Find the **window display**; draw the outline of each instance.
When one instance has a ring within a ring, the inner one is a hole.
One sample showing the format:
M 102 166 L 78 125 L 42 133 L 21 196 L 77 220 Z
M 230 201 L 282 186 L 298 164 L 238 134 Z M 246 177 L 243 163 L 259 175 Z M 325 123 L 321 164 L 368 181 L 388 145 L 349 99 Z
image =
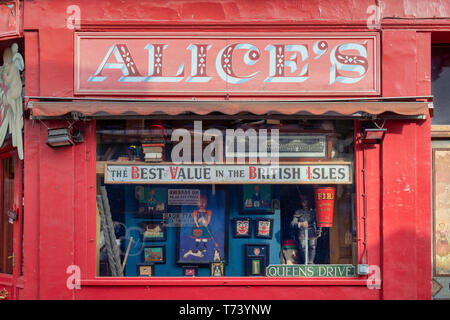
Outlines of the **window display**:
M 148 277 L 273 276 L 285 271 L 282 267 L 288 265 L 315 268 L 327 266 L 353 266 L 356 260 L 356 230 L 353 173 L 354 123 L 348 120 L 242 120 L 238 119 L 224 120 L 182 121 L 175 117 L 171 120 L 97 120 L 97 124 L 98 251 L 98 276 Z M 295 271 L 292 276 L 322 275 L 320 269 L 309 272 Z

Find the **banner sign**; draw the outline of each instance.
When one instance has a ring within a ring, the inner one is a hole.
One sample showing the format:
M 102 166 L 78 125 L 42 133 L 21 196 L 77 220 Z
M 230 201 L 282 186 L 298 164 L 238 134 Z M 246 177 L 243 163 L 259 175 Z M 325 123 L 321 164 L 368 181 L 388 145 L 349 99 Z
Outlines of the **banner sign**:
M 258 183 L 282 183 L 305 184 L 352 184 L 351 162 L 308 164 L 253 165 L 249 164 L 245 165 L 231 164 L 233 165 L 190 165 L 142 164 L 118 163 L 114 163 L 107 163 L 105 167 L 105 183 L 118 183 L 127 184 L 131 183 L 146 184 L 175 184 L 179 183 L 188 184 L 235 184 Z
M 327 264 L 323 265 L 269 265 L 266 269 L 266 276 L 271 277 L 338 277 L 356 277 L 355 268 L 353 265 L 345 264 Z
M 379 37 L 377 33 L 330 34 L 310 33 L 306 34 L 292 33 L 275 34 L 267 33 L 256 34 L 208 33 L 88 33 L 75 33 L 75 51 L 74 70 L 75 94 L 166 95 L 244 95 L 265 96 L 277 94 L 288 95 L 380 95 Z

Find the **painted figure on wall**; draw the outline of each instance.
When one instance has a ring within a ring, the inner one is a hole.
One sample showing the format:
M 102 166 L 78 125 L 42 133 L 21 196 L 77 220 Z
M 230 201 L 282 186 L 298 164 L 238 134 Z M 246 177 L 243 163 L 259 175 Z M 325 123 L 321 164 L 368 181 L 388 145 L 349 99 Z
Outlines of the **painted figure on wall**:
M 193 211 L 192 215 L 194 220 L 194 226 L 192 230 L 192 236 L 195 240 L 196 247 L 195 252 L 201 251 L 202 252 L 206 252 L 207 248 L 207 242 L 211 239 L 213 239 L 212 233 L 208 227 L 211 221 L 212 211 L 207 209 L 207 204 L 208 200 L 206 195 L 200 195 L 198 209 Z
M 202 190 L 197 201 L 197 205 L 186 205 L 181 208 L 183 215 L 181 218 L 178 240 L 178 258 L 177 263 L 202 264 L 208 264 L 215 261 L 225 261 L 226 257 L 225 251 L 226 235 L 225 217 L 226 211 L 222 204 L 225 202 L 225 192 L 216 190 L 214 193 L 210 190 Z
M 1 114 L 0 137 L 0 146 L 2 145 L 8 132 L 12 134 L 12 145 L 17 148 L 18 154 L 20 159 L 23 159 L 23 143 L 22 138 L 23 118 L 22 95 L 22 80 L 20 74 L 20 72 L 24 70 L 24 62 L 22 57 L 18 50 L 18 46 L 15 42 L 10 48 L 6 48 L 3 53 L 3 64 L 0 68 L 0 98 Z
M 449 234 L 449 230 L 446 224 L 442 222 L 438 224 L 436 232 L 436 266 L 439 272 L 447 275 L 450 271 L 449 269 L 450 261 L 450 255 Z
M 301 208 L 296 210 L 291 221 L 291 229 L 292 235 L 296 242 L 300 255 L 304 260 L 305 264 L 314 264 L 315 256 L 316 256 L 317 240 L 321 235 L 321 228 L 317 228 L 316 223 L 316 217 L 315 210 L 311 209 L 309 199 L 301 195 Z
M 446 149 L 435 149 L 434 152 L 435 170 L 434 174 L 435 190 L 435 211 L 434 224 L 435 231 L 433 239 L 434 245 L 434 272 L 435 276 L 441 276 L 446 277 L 450 275 L 450 191 L 450 150 Z

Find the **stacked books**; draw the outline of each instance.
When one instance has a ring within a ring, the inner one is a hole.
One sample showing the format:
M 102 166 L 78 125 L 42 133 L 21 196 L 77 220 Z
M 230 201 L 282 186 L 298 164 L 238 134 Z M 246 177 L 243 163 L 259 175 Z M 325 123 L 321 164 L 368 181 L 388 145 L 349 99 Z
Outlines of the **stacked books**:
M 164 148 L 165 144 L 163 143 L 143 143 L 142 146 L 143 152 L 145 155 L 145 161 L 148 162 L 159 162 L 164 160 Z
M 147 162 L 160 162 L 165 160 L 164 154 L 165 140 L 165 131 L 163 126 L 159 125 L 152 125 L 148 133 L 147 131 L 143 138 L 142 143 L 142 151 L 145 156 L 144 160 Z

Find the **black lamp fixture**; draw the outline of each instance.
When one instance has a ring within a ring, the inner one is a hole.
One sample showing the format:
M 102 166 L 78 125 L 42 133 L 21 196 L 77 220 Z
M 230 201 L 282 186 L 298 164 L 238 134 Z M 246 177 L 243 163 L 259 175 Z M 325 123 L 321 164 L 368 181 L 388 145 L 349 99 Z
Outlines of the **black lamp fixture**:
M 75 143 L 79 143 L 84 141 L 84 137 L 80 128 L 73 128 L 74 123 L 70 124 L 69 122 L 69 126 L 65 128 L 64 127 L 60 128 L 49 128 L 46 126 L 48 130 L 48 139 L 46 142 L 46 144 L 53 148 L 55 148 L 74 145 Z
M 387 128 L 383 128 L 384 124 L 380 127 L 379 125 L 374 122 L 373 121 L 374 126 L 367 126 L 362 128 L 361 133 L 361 138 L 360 138 L 364 144 L 377 144 L 381 143 L 384 138 L 385 134 L 387 132 Z
M 74 144 L 71 133 L 71 129 L 69 128 L 57 128 L 53 129 L 48 129 L 48 139 L 46 142 L 46 144 L 53 148 L 66 146 L 70 146 Z

